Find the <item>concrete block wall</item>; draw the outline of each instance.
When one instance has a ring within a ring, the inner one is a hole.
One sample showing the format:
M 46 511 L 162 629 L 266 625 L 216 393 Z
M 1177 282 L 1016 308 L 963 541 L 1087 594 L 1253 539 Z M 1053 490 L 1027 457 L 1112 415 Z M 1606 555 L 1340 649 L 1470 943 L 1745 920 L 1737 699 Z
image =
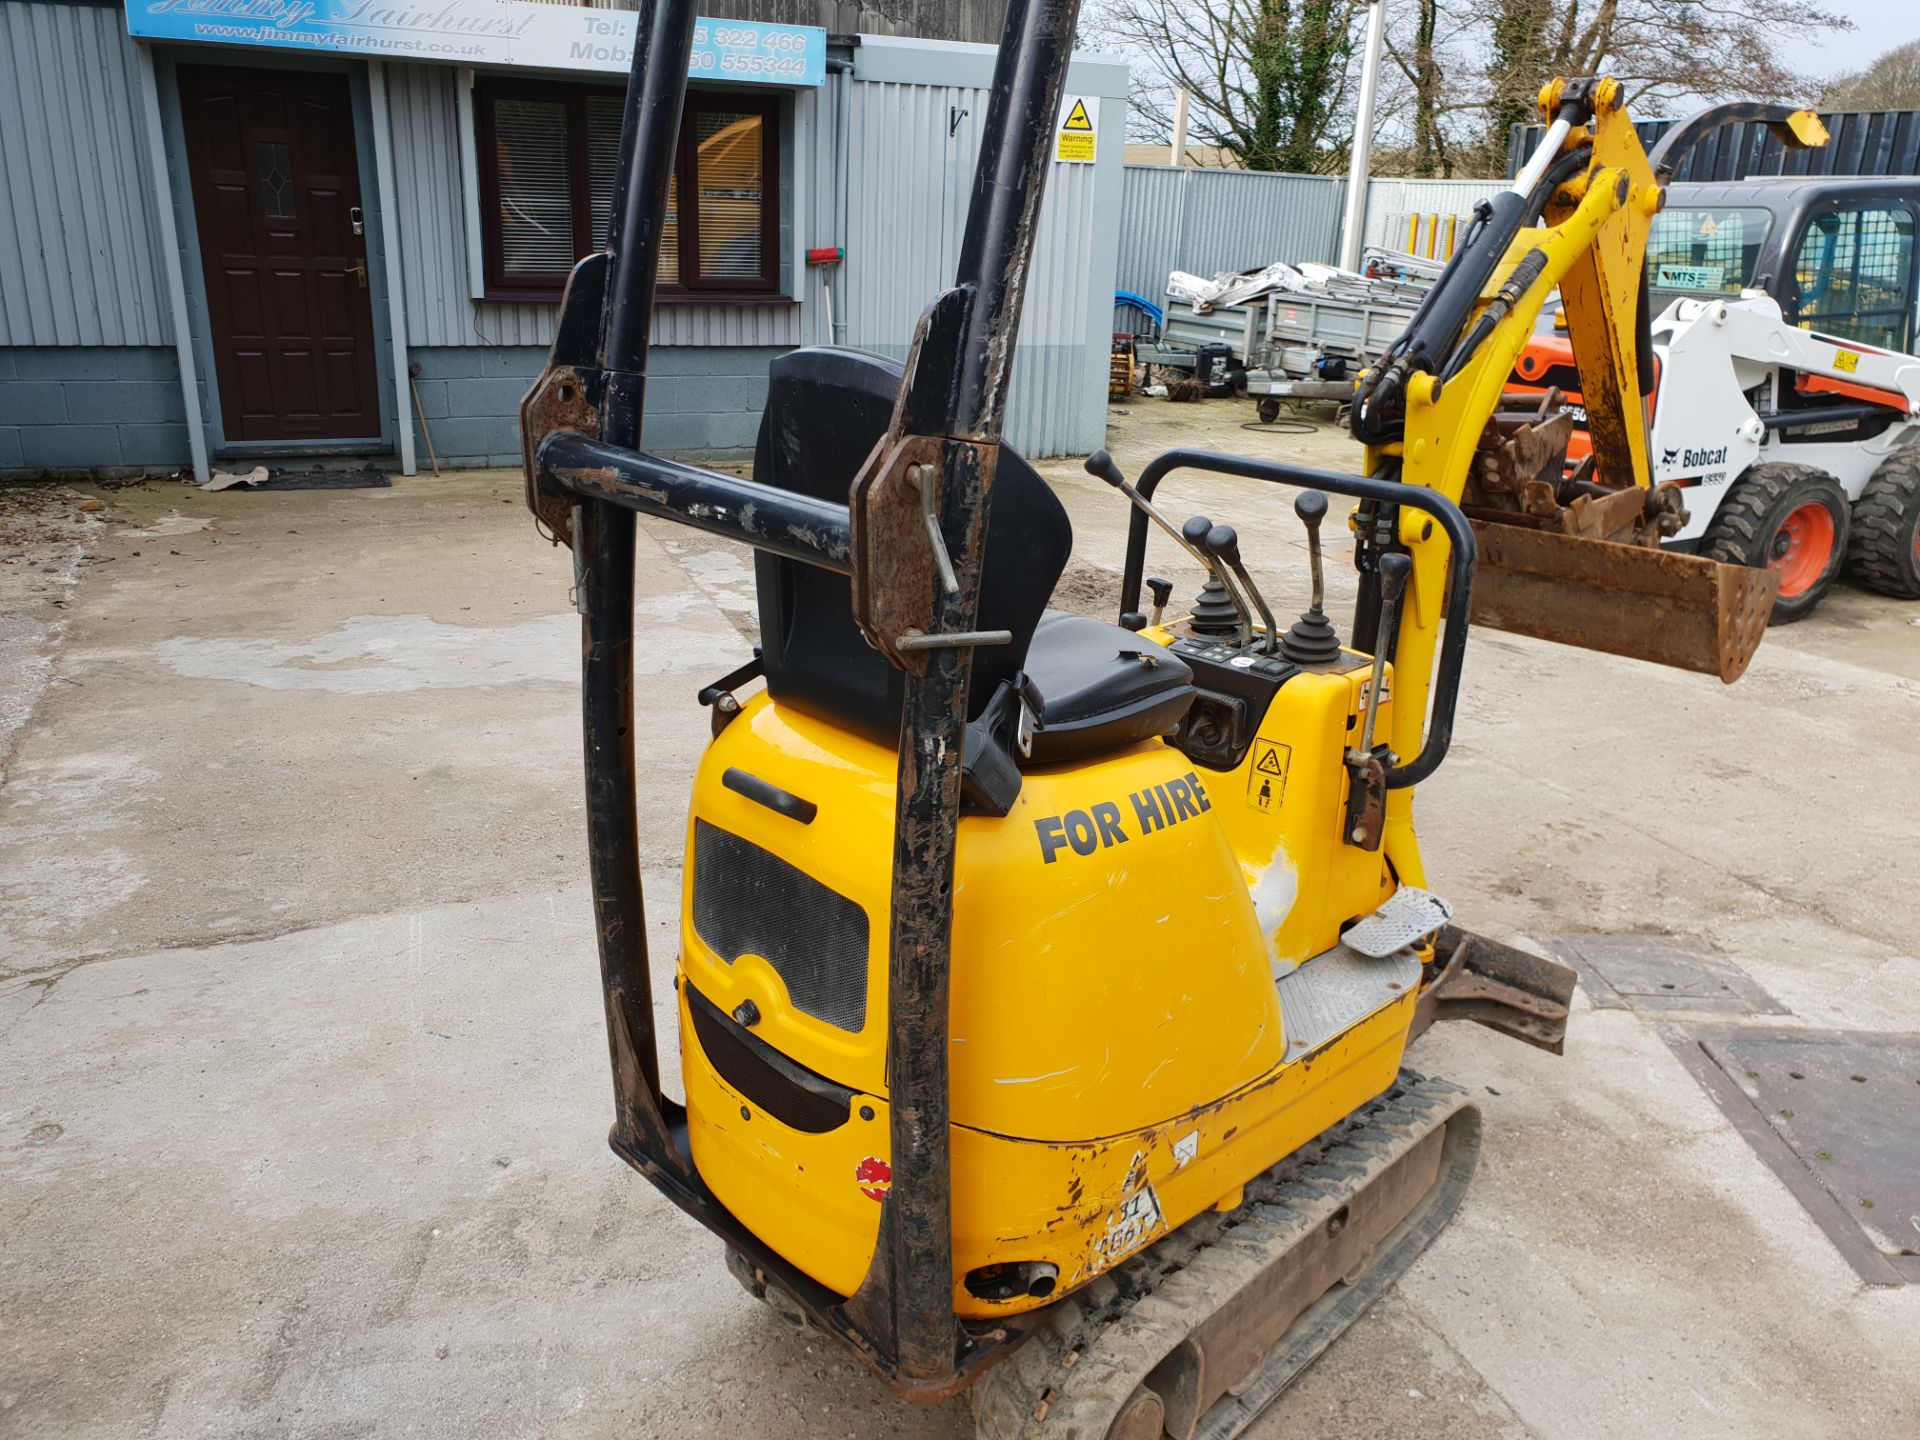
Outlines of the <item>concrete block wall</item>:
M 171 472 L 191 463 L 174 351 L 163 347 L 0 347 L 0 474 Z M 687 459 L 740 460 L 751 456 L 767 391 L 767 368 L 780 347 L 659 347 L 652 352 L 644 446 L 653 451 Z M 546 351 L 538 346 L 415 348 L 408 359 L 420 365 L 419 400 L 441 466 L 510 466 L 521 464 L 518 412 L 521 399 L 545 364 Z M 427 450 L 416 419 L 416 450 L 421 468 L 427 468 Z
M 653 452 L 691 459 L 744 459 L 751 455 L 767 390 L 767 366 L 782 350 L 777 347 L 659 347 L 651 352 L 644 446 Z M 420 365 L 419 400 L 441 466 L 512 466 L 520 464 L 519 403 L 545 364 L 546 352 L 537 346 L 416 348 L 409 352 L 409 362 Z M 416 418 L 416 452 L 425 466 L 427 447 Z
M 518 466 L 521 462 L 518 410 L 521 400 L 545 364 L 545 350 L 536 346 L 411 348 L 408 361 L 421 369 L 415 384 L 435 453 L 442 467 Z M 422 470 L 428 468 L 427 450 L 418 417 L 414 418 L 416 458 Z
M 172 470 L 189 464 L 190 455 L 175 352 L 169 347 L 88 347 L 0 347 L 0 473 Z

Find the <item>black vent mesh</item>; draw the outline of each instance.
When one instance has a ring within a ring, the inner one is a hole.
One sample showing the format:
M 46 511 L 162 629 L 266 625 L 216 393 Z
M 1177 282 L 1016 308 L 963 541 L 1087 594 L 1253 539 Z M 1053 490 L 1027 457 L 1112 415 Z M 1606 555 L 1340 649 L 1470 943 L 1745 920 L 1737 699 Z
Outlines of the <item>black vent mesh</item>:
M 769 1048 L 745 1035 L 689 986 L 689 1011 L 699 1044 L 716 1072 L 739 1094 L 784 1125 L 805 1133 L 826 1133 L 848 1122 L 851 1092 L 783 1058 L 768 1059 Z
M 696 818 L 692 908 L 695 929 L 701 940 L 729 965 L 745 953 L 766 959 L 783 981 L 796 1010 L 853 1033 L 864 1027 L 868 958 L 868 919 L 859 905 L 754 844 Z

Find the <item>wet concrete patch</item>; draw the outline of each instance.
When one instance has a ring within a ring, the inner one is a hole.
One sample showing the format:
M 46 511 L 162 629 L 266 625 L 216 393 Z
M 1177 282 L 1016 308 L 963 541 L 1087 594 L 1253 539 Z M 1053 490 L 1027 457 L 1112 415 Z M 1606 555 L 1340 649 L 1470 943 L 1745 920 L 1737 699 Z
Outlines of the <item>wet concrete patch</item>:
M 1623 934 L 1586 934 L 1558 937 L 1552 948 L 1578 971 L 1583 988 L 1596 1008 L 1657 1012 L 1697 1012 L 1715 1014 L 1785 1014 L 1789 1012 L 1736 965 L 1694 941 L 1676 937 Z
M 1676 1051 L 1743 1136 L 1794 1195 L 1865 1282 L 1884 1285 L 1920 1282 L 1920 1037 L 1908 1035 L 1724 1026 L 1670 1038 Z

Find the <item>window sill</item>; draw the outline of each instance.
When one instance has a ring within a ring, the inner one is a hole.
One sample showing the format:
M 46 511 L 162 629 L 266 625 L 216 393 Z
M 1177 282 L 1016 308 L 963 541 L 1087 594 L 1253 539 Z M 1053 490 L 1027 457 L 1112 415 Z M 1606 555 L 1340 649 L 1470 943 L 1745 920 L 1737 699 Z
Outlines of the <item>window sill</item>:
M 723 293 L 675 292 L 656 294 L 655 305 L 660 308 L 685 308 L 689 307 L 775 309 L 795 308 L 801 303 L 794 297 L 769 293 Z M 483 303 L 545 306 L 558 305 L 564 298 L 564 290 L 544 291 L 488 291 L 480 297 Z

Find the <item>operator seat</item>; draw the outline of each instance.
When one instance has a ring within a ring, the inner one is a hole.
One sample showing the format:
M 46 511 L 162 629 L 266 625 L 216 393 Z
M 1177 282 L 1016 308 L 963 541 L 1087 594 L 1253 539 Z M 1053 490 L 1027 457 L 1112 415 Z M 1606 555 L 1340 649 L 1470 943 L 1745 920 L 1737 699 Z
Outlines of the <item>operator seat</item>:
M 1012 632 L 1013 644 L 975 649 L 968 719 L 978 720 L 1003 686 L 1024 671 L 1038 700 L 1030 765 L 1083 759 L 1171 732 L 1185 715 L 1194 693 L 1189 667 L 1165 649 L 1107 622 L 1045 608 L 1071 550 L 1071 526 L 1059 499 L 1024 459 L 1003 445 L 999 459 L 986 542 L 977 628 Z M 778 701 L 892 748 L 897 744 L 905 678 L 867 644 L 852 617 L 848 576 L 758 551 L 755 562 L 764 667 L 769 694 Z M 807 346 L 774 360 L 752 473 L 757 482 L 845 504 L 851 482 L 889 425 L 903 373 L 902 363 L 847 349 Z

